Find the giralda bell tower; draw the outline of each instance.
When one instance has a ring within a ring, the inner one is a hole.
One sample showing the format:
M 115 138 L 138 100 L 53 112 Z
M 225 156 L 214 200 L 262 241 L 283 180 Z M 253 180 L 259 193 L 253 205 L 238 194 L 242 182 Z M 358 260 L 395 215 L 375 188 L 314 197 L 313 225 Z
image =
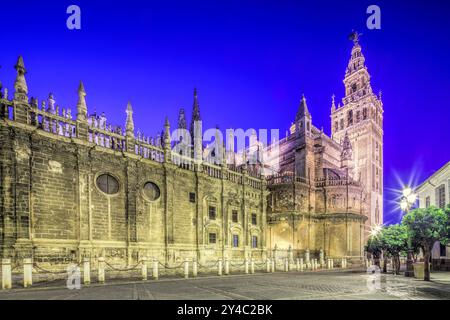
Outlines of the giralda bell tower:
M 350 37 L 354 44 L 351 53 L 351 57 L 345 75 L 344 83 L 345 87 L 345 96 L 342 100 L 343 104 L 336 107 L 333 98 L 331 112 L 331 118 L 332 136 L 334 140 L 340 143 L 347 132 L 353 148 L 354 170 L 353 175 L 355 179 L 359 179 L 365 188 L 366 192 L 366 203 L 368 214 L 368 220 L 366 224 L 366 237 L 372 226 L 383 224 L 383 104 L 381 100 L 381 92 L 378 97 L 373 92 L 370 82 L 370 76 L 368 72 L 359 42 L 359 36 L 358 32 L 353 32 Z

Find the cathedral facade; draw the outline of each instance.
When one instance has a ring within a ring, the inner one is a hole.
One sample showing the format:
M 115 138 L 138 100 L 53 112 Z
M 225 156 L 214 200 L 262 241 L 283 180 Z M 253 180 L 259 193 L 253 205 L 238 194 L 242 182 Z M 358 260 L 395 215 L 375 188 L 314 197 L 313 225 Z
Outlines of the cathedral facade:
M 192 138 L 192 155 L 174 151 L 170 125 L 166 118 L 162 134 L 152 138 L 135 131 L 131 103 L 126 107 L 127 117 L 124 127 L 109 125 L 105 115 L 89 114 L 84 86 L 80 82 L 75 118 L 70 110 L 58 107 L 53 95 L 42 101 L 29 97 L 24 62 L 20 56 L 15 68 L 17 73 L 12 97 L 6 89 L 0 92 L 0 258 L 22 259 L 31 257 L 36 261 L 49 267 L 88 257 L 94 260 L 103 256 L 108 262 L 131 265 L 146 256 L 170 264 L 194 258 L 201 263 L 225 258 L 238 261 L 249 259 L 263 261 L 267 258 L 325 257 L 359 259 L 363 256 L 364 242 L 371 225 L 382 223 L 382 104 L 380 98 L 372 94 L 370 80 L 356 35 L 351 58 L 344 81 L 346 92 L 342 107 L 332 104 L 332 137 L 328 136 L 313 125 L 306 99 L 302 98 L 296 118 L 288 136 L 276 144 L 280 151 L 278 170 L 269 174 L 264 168 L 272 168 L 270 163 L 249 164 L 245 152 L 241 162 L 229 164 L 228 157 L 236 158 L 235 150 L 215 151 L 215 162 L 204 161 L 200 127 L 194 125 L 201 120 L 198 96 L 195 90 L 191 122 L 188 133 Z M 181 109 L 177 129 L 188 129 L 185 113 Z M 267 145 L 265 150 L 274 149 L 275 145 Z

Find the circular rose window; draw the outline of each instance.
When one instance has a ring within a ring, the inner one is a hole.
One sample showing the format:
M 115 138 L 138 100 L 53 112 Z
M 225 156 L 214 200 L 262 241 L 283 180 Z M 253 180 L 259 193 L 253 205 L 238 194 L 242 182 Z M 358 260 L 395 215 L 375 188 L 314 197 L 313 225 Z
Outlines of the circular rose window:
M 99 176 L 98 175 L 96 182 L 97 186 L 100 190 L 106 194 L 110 195 L 117 194 L 119 191 L 119 184 L 118 180 L 114 177 L 108 174 L 103 174 Z
M 155 183 L 151 182 L 147 182 L 144 186 L 143 191 L 145 196 L 148 200 L 153 201 L 158 200 L 160 196 L 160 190 L 158 186 Z

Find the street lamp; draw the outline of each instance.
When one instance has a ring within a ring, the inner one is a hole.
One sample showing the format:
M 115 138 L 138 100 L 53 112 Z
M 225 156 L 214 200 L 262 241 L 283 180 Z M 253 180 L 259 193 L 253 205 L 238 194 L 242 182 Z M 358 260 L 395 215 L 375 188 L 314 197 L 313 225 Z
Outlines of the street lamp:
M 405 212 L 406 215 L 412 208 L 416 202 L 417 198 L 417 196 L 410 187 L 405 187 L 402 191 L 402 196 L 400 199 L 400 206 L 401 210 Z M 407 264 L 406 269 L 405 276 L 408 277 L 413 277 L 414 275 L 413 264 L 413 256 L 412 241 L 410 236 L 409 235 L 407 244 L 408 246 Z

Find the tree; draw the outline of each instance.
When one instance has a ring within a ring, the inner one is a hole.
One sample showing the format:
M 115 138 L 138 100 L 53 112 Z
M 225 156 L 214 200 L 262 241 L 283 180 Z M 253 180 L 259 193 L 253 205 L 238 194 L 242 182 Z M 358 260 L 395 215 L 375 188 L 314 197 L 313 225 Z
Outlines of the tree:
M 380 267 L 379 259 L 380 259 L 382 251 L 383 251 L 382 242 L 381 242 L 379 237 L 377 236 L 371 236 L 368 240 L 366 247 L 365 245 L 365 250 L 373 256 L 375 264 L 379 267 Z
M 393 258 L 394 266 L 394 271 L 397 276 L 400 272 L 400 254 L 408 249 L 408 228 L 404 225 L 399 224 L 395 224 L 386 227 L 382 229 L 380 239 L 382 245 L 383 251 Z
M 430 275 L 429 264 L 432 248 L 435 242 L 439 241 L 440 242 L 446 244 L 448 243 L 449 229 L 449 210 L 445 210 L 434 207 L 429 207 L 427 208 L 421 208 L 413 210 L 408 213 L 403 217 L 402 222 L 408 229 L 408 233 L 412 242 L 420 246 L 423 250 L 425 263 L 424 268 L 425 273 L 424 278 L 425 281 L 430 281 Z

